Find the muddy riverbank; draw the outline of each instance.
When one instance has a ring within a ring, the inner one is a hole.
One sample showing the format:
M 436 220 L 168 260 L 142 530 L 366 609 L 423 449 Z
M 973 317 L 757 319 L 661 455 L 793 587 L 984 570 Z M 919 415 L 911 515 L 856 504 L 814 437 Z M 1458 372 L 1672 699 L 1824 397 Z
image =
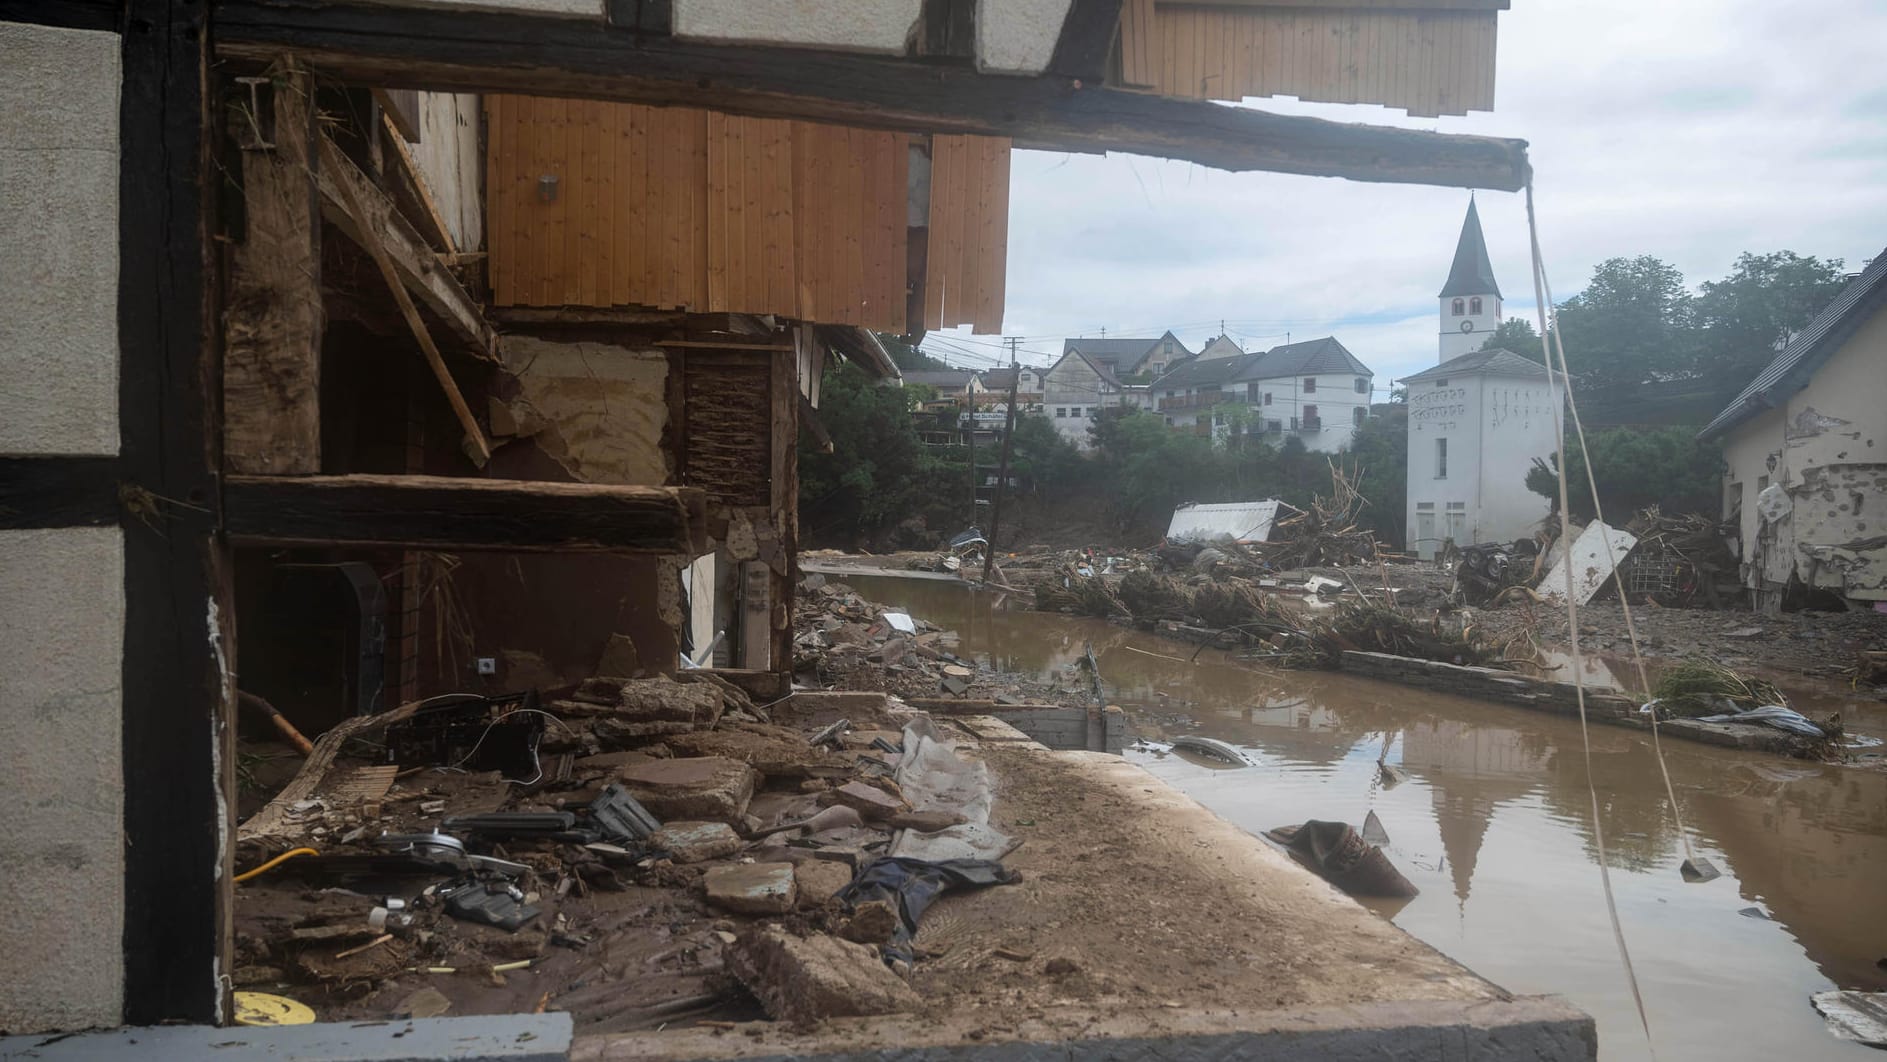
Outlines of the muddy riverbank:
M 1562 993 L 1598 1018 L 1603 1058 L 1646 1057 L 1605 916 L 1577 722 L 1327 673 L 1262 671 L 1209 649 L 1194 663 L 1168 640 L 1095 620 L 990 609 L 992 598 L 946 583 L 854 578 L 860 592 L 960 633 L 960 654 L 987 668 L 1064 684 L 1085 643 L 1094 645 L 1110 700 L 1126 707 L 1139 734 L 1155 741 L 1182 732 L 1215 737 L 1248 748 L 1260 766 L 1233 770 L 1152 749 L 1129 756 L 1251 833 L 1311 817 L 1359 819 L 1375 809 L 1391 832 L 1391 855 L 1423 892 L 1400 910 L 1380 912 L 1428 943 L 1514 991 Z M 1620 909 L 1663 1058 L 1866 1059 L 1861 1049 L 1828 1037 L 1807 996 L 1824 988 L 1887 989 L 1887 914 L 1877 900 L 1887 883 L 1887 774 L 1694 745 L 1667 745 L 1666 756 L 1693 848 L 1725 871 L 1716 882 L 1686 886 L 1676 872 L 1684 851 L 1645 734 L 1601 727 L 1592 732 L 1593 775 Z M 1887 736 L 1887 711 L 1876 700 L 1847 697 L 1840 687 L 1797 675 L 1783 685 L 1793 700 L 1842 710 L 1852 732 Z M 1410 780 L 1388 791 L 1375 784 L 1379 757 L 1404 769 Z

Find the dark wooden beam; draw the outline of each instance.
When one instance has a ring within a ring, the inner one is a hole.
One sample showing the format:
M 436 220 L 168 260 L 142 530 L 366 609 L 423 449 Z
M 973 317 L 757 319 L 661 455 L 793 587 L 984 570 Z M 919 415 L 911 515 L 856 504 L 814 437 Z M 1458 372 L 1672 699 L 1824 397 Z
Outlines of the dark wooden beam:
M 229 476 L 224 483 L 225 526 L 231 539 L 242 544 L 373 547 L 445 550 L 654 552 L 696 555 L 706 550 L 705 494 L 697 489 L 399 475 L 343 475 L 291 477 Z
M 1050 73 L 1098 85 L 1107 78 L 1118 33 L 1123 0 L 1072 0 L 1048 68 Z
M 20 529 L 116 525 L 119 521 L 119 463 L 116 457 L 20 457 L 0 456 L 0 529 Z
M 123 0 L 16 0 L 0 0 L 0 22 L 12 22 L 99 31 L 118 31 L 123 23 Z
M 123 947 L 125 1024 L 218 1023 L 224 1018 L 224 979 L 231 969 L 230 891 L 234 781 L 234 643 L 230 557 L 215 533 L 220 514 L 215 427 L 220 387 L 215 341 L 216 302 L 207 225 L 217 181 L 209 160 L 206 33 L 208 5 L 204 0 L 128 0 L 123 33 L 120 136 L 119 374 L 120 472 L 125 491 L 122 723 L 125 866 Z
M 1042 149 L 1094 153 L 1113 151 L 1172 158 L 1232 171 L 1260 170 L 1361 180 L 1517 190 L 1528 177 L 1525 141 L 1350 124 L 1074 83 L 1069 78 L 986 75 L 960 65 L 802 49 L 708 44 L 637 35 L 591 21 L 310 0 L 218 0 L 218 55 L 260 63 L 287 47 L 332 78 L 365 85 L 609 99 L 902 131 L 1006 136 Z

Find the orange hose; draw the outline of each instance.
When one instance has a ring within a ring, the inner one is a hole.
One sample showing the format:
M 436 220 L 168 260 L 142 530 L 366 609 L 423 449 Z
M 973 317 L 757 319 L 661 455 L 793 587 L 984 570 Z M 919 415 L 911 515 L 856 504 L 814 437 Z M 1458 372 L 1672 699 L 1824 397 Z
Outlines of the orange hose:
M 320 855 L 317 850 L 307 847 L 302 847 L 287 851 L 250 870 L 238 875 L 233 878 L 233 883 L 241 883 L 257 876 L 294 857 L 304 855 Z

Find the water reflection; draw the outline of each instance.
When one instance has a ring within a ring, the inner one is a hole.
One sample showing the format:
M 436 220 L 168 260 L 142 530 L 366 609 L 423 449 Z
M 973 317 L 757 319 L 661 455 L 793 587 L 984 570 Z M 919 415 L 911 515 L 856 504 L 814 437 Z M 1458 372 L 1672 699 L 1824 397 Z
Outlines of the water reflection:
M 1110 697 L 1127 708 L 1145 736 L 1197 733 L 1255 750 L 1260 766 L 1232 771 L 1170 755 L 1133 753 L 1150 769 L 1253 833 L 1315 817 L 1359 823 L 1374 809 L 1390 833 L 1389 855 L 1424 892 L 1406 907 L 1378 913 L 1516 992 L 1562 993 L 1598 1017 L 1604 1057 L 1645 1057 L 1599 891 L 1586 762 L 1577 722 L 1327 673 L 1265 672 L 1210 650 L 1192 657 L 1191 648 L 1098 621 L 987 609 L 990 602 L 953 585 L 858 579 L 859 590 L 959 631 L 965 650 L 1000 666 L 1078 685 L 1085 680 L 1063 672 L 1093 642 Z M 1827 987 L 1887 990 L 1887 843 L 1887 775 L 1677 742 L 1666 743 L 1666 760 L 1697 851 L 1725 871 L 1717 882 L 1686 886 L 1676 872 L 1684 853 L 1648 740 L 1636 732 L 1596 726 L 1591 732 L 1591 771 L 1617 898 L 1664 1058 L 1870 1057 L 1828 1035 L 1806 1002 L 1808 993 Z M 1410 780 L 1390 790 L 1378 785 L 1378 760 L 1401 766 Z M 1772 920 L 1739 916 L 1754 905 Z M 1809 692 L 1839 702 L 1840 690 Z

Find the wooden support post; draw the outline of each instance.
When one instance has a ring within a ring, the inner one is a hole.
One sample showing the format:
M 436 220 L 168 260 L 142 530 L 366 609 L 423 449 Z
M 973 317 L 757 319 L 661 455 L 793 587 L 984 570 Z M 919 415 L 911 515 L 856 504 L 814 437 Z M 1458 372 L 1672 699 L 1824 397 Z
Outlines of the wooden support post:
M 123 944 L 125 1024 L 217 1023 L 225 1019 L 226 978 L 232 968 L 231 890 L 235 775 L 235 653 L 229 554 L 215 533 L 220 514 L 215 423 L 217 308 L 207 221 L 218 182 L 211 167 L 206 39 L 209 5 L 199 0 L 129 0 L 123 13 L 119 232 L 119 472 L 128 509 L 124 523 L 123 766 L 125 871 Z
M 482 463 L 490 458 L 490 446 L 445 363 L 389 255 L 380 234 L 373 224 L 364 202 L 350 181 L 342 180 L 337 182 L 348 213 L 355 219 L 362 245 L 373 258 L 455 414 Z M 349 164 L 332 142 L 324 137 L 322 143 L 322 165 L 337 171 Z
M 779 541 L 780 563 L 772 570 L 771 609 L 769 624 L 771 631 L 770 659 L 774 669 L 789 673 L 792 667 L 792 613 L 797 571 L 799 409 L 802 398 L 798 377 L 798 358 L 790 354 L 773 358 L 770 376 L 770 416 L 772 460 L 771 519 Z
M 764 561 L 748 561 L 741 565 L 740 599 L 741 619 L 738 657 L 740 668 L 762 672 L 772 668 L 771 590 L 773 573 Z
M 578 551 L 673 553 L 696 555 L 706 550 L 706 497 L 699 489 L 471 478 L 358 474 L 354 475 L 285 477 L 229 476 L 225 480 L 224 511 L 227 533 L 236 542 L 270 545 L 386 547 L 429 550 Z
M 314 176 L 316 146 L 319 142 L 312 78 L 284 56 L 268 85 L 248 84 L 249 93 L 232 101 L 243 114 L 232 134 L 242 149 L 244 236 L 231 250 L 230 281 L 224 316 L 223 447 L 225 465 L 232 471 L 259 474 L 312 474 L 321 470 L 320 379 L 323 327 L 319 197 Z
M 425 213 L 427 222 L 442 254 L 456 261 L 459 252 L 449 226 L 440 210 L 408 144 L 408 138 L 399 127 L 395 117 L 399 110 L 384 105 L 383 126 L 387 135 L 387 142 L 393 146 L 401 164 L 401 168 L 410 182 Z

